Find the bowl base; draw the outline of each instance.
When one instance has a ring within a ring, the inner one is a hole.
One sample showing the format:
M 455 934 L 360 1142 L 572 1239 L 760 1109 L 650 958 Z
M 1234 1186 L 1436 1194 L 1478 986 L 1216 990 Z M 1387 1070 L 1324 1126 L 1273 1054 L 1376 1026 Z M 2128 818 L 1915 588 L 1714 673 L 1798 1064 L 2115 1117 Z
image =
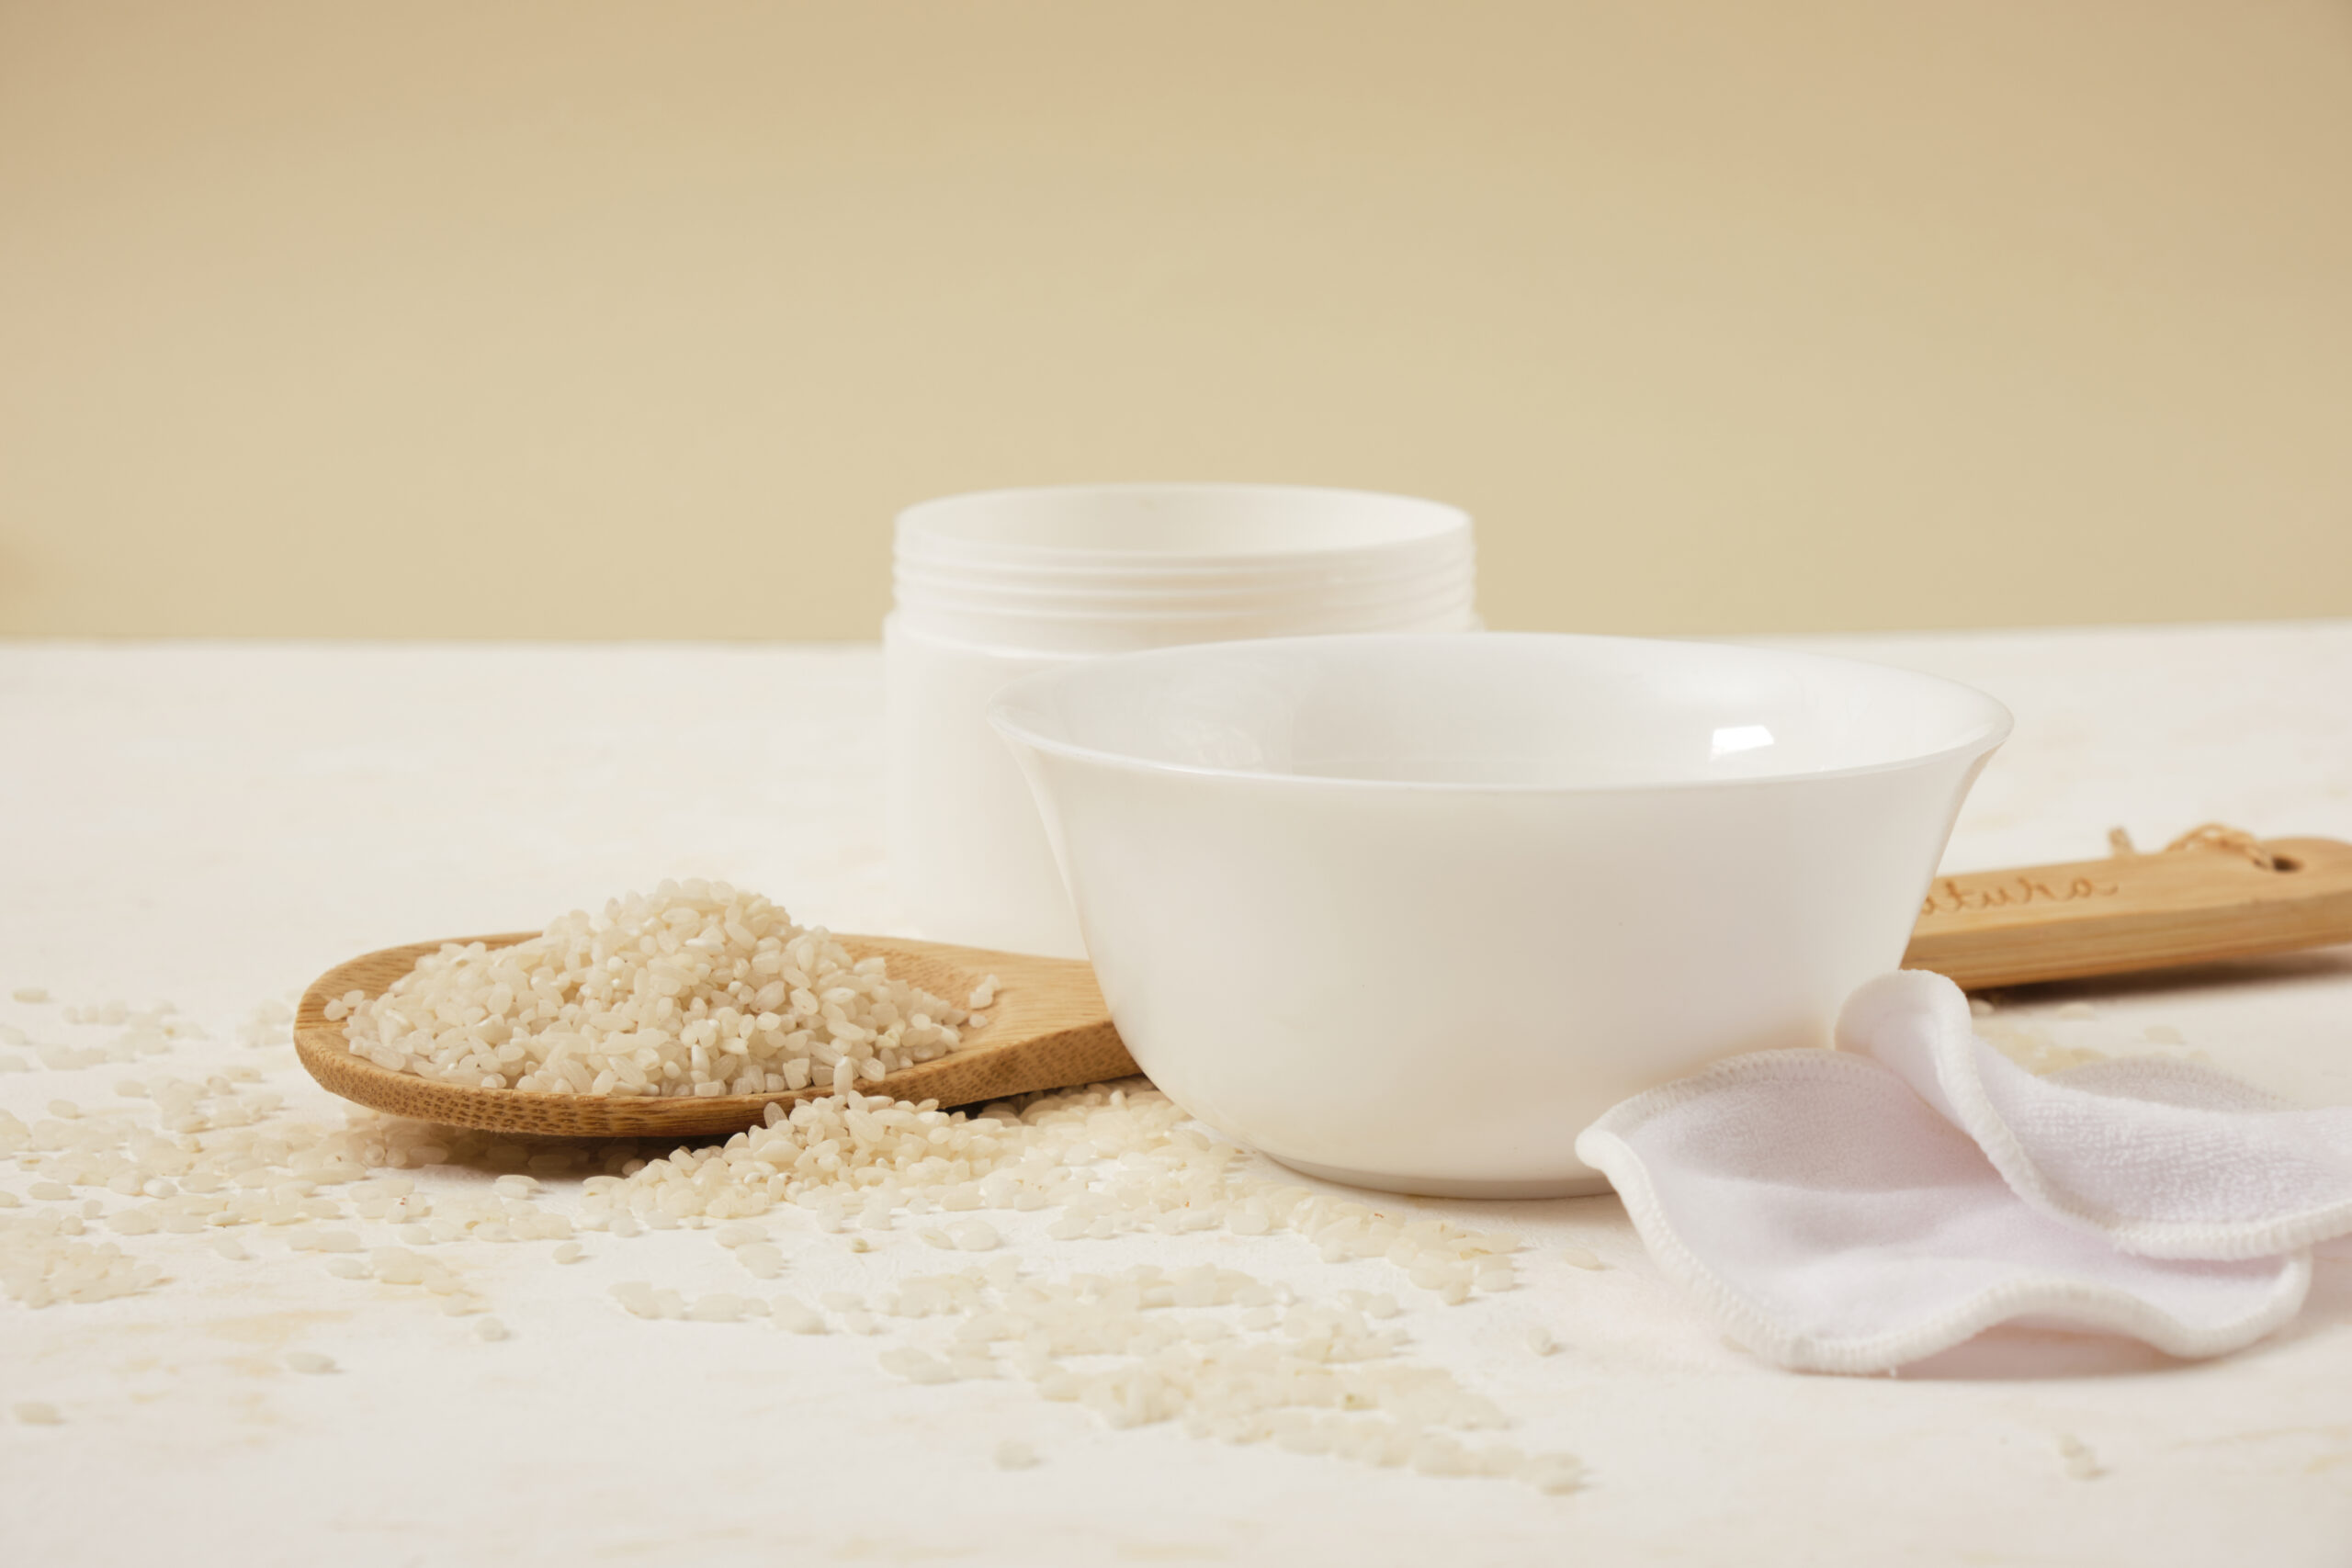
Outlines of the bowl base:
M 1416 1177 L 1326 1167 L 1278 1156 L 1272 1156 L 1281 1165 L 1305 1175 L 1344 1185 L 1414 1196 L 1456 1199 L 1534 1199 L 1597 1196 L 1611 1191 L 1607 1179 L 1594 1172 L 1580 1176 L 1514 1180 L 1462 1179 Z

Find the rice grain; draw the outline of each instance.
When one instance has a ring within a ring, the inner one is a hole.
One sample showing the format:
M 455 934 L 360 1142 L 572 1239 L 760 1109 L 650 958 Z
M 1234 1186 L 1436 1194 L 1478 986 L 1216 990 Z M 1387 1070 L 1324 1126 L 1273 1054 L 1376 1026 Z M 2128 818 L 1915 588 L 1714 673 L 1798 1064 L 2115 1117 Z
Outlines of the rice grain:
M 692 878 L 610 901 L 599 917 L 577 910 L 552 922 L 541 935 L 508 948 L 450 944 L 422 959 L 382 995 L 352 1008 L 345 1029 L 351 1051 L 386 1069 L 469 1086 L 590 1095 L 684 1096 L 787 1092 L 821 1082 L 839 1093 L 958 1049 L 967 1011 L 888 976 L 881 959 L 854 960 L 825 930 L 801 928 L 767 898 Z

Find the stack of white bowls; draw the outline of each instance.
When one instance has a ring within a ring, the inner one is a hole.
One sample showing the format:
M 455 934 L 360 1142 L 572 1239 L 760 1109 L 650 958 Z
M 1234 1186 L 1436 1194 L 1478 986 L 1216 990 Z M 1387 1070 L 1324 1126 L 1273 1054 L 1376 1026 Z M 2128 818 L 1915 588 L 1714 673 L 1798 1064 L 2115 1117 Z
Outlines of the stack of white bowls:
M 894 893 L 910 931 L 939 941 L 1080 957 L 1085 950 L 1030 790 L 984 712 L 1000 687 L 1023 675 L 1101 655 L 1202 642 L 1337 633 L 1475 630 L 1475 558 L 1470 517 L 1453 506 L 1399 496 L 1285 486 L 1131 484 L 991 491 L 924 502 L 899 515 L 894 547 L 894 609 L 885 625 L 889 739 L 888 822 Z

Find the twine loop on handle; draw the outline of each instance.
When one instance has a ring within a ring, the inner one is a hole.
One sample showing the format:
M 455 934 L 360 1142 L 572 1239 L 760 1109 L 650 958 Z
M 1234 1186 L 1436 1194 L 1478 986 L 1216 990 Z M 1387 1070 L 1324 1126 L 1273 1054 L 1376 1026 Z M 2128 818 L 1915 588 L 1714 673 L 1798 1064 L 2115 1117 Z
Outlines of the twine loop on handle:
M 2202 850 L 2211 850 L 2241 854 L 2258 869 L 2268 871 L 2278 869 L 2276 860 L 2254 835 L 2243 829 L 2221 823 L 2205 823 L 2173 840 L 2161 852 L 2168 853 Z M 2140 854 L 2124 827 L 2110 828 L 2108 838 L 2112 854 L 2120 858 L 2131 858 Z

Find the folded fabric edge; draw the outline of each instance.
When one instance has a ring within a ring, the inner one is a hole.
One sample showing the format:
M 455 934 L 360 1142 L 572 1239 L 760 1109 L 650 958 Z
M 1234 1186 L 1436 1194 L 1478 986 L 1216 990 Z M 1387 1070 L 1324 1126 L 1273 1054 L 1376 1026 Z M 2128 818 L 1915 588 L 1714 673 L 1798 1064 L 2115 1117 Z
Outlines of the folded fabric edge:
M 2013 1192 L 2034 1209 L 2069 1224 L 2098 1234 L 2120 1252 L 2165 1260 L 2244 1261 L 2297 1251 L 2352 1230 L 2352 1199 L 2254 1221 L 2191 1223 L 2136 1220 L 2071 1200 L 2052 1187 L 1990 1097 L 1977 1053 L 1998 1053 L 1977 1035 L 1965 995 L 1952 980 L 1929 971 L 1903 969 L 1864 984 L 1842 1010 L 1835 1035 L 1841 1054 L 1866 1055 L 1871 1025 L 1885 1018 L 1888 997 L 1901 1011 L 1926 1004 L 1932 1031 L 1929 1046 L 1937 1085 L 1959 1126 L 1975 1141 Z M 2294 1107 L 2215 1067 L 2168 1062 L 2169 1077 L 2223 1081 L 2288 1110 Z
M 1713 1272 L 1685 1246 L 1664 1213 L 1644 1165 L 1625 1136 L 1653 1116 L 1730 1083 L 1791 1067 L 1809 1076 L 1888 1071 L 1874 1062 L 1829 1051 L 1800 1048 L 1734 1057 L 1693 1076 L 1623 1101 L 1582 1131 L 1574 1145 L 1577 1158 L 1610 1179 L 1651 1257 L 1671 1281 L 1690 1293 L 1723 1332 L 1758 1356 L 1792 1371 L 1849 1375 L 1884 1372 L 1958 1345 L 1993 1326 L 2023 1316 L 2054 1316 L 2080 1325 L 2120 1333 L 2182 1359 L 2203 1359 L 2244 1348 L 2291 1320 L 2300 1310 L 2312 1279 L 2308 1250 L 2287 1258 L 2273 1292 L 2258 1310 L 2233 1323 L 2200 1331 L 2126 1293 L 2054 1277 L 2015 1280 L 1979 1293 L 1943 1314 L 1895 1333 L 1855 1340 L 1826 1339 L 1786 1329 Z

